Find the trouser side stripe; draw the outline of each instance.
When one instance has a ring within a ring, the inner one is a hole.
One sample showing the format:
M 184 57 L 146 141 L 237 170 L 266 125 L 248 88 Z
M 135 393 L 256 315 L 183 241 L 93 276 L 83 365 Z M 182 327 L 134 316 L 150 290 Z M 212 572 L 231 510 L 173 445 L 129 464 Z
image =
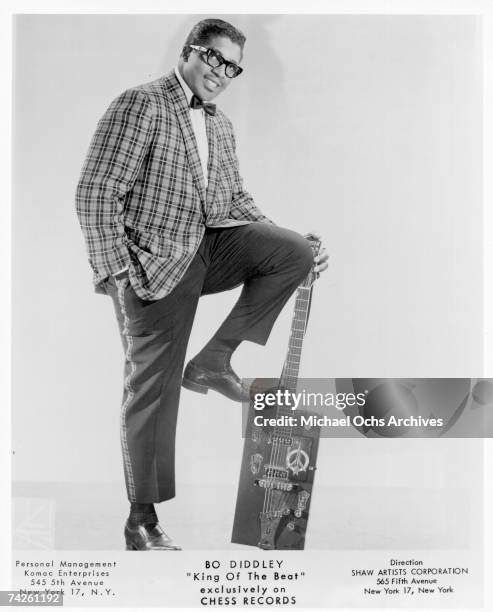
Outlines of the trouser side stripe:
M 126 415 L 128 408 L 134 397 L 134 391 L 132 385 L 132 378 L 136 370 L 136 365 L 132 358 L 133 343 L 133 339 L 129 332 L 129 320 L 126 311 L 124 300 L 124 293 L 127 281 L 125 280 L 117 280 L 118 299 L 123 319 L 122 335 L 125 339 L 126 345 L 125 359 L 129 366 L 129 371 L 124 380 L 124 386 L 126 393 L 125 400 L 122 405 L 121 411 L 120 432 L 122 451 L 124 462 L 124 467 L 127 477 L 128 493 L 130 501 L 136 501 L 134 480 L 133 476 L 131 460 L 127 440 L 127 436 Z

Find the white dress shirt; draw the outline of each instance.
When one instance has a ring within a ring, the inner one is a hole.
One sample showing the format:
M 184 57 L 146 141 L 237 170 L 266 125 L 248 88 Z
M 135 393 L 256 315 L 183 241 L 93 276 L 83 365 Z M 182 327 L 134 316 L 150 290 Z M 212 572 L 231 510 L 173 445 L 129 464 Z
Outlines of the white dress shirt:
M 188 104 L 190 108 L 190 117 L 197 144 L 199 156 L 203 172 L 203 174 L 206 190 L 208 183 L 208 165 L 209 149 L 207 135 L 206 131 L 205 112 L 203 108 L 194 109 L 190 107 L 191 100 L 194 95 L 182 77 L 177 67 L 175 67 L 175 74 L 186 95 Z

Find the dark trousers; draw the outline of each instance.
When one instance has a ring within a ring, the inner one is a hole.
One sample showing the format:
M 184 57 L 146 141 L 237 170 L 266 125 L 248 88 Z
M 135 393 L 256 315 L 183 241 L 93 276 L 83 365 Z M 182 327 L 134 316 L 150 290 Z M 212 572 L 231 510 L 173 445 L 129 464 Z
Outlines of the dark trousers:
M 106 291 L 113 299 L 125 353 L 124 390 L 120 424 L 124 468 L 128 499 L 133 502 L 159 502 L 172 498 L 175 493 L 175 432 L 185 354 L 198 300 L 201 295 L 228 290 L 243 284 L 243 289 L 237 302 L 215 335 L 226 340 L 248 340 L 265 345 L 275 321 L 285 303 L 309 271 L 313 258 L 309 242 L 297 233 L 272 225 L 258 222 L 231 228 L 207 229 L 195 257 L 182 279 L 169 295 L 155 301 L 144 301 L 135 294 L 127 278 L 107 280 Z

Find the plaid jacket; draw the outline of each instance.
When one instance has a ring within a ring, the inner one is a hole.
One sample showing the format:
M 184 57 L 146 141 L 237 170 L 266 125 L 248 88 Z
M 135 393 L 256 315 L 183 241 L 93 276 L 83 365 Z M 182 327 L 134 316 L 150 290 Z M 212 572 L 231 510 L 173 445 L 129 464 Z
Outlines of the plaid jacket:
M 182 277 L 191 262 L 203 236 L 206 225 L 215 225 L 228 219 L 270 222 L 255 205 L 250 194 L 244 190 L 239 172 L 232 126 L 228 118 L 218 110 L 215 116 L 206 115 L 206 128 L 209 145 L 209 181 L 206 189 L 186 97 L 173 72 L 155 81 L 127 90 L 114 101 L 99 122 L 83 167 L 76 194 L 76 208 L 86 243 L 97 292 L 104 292 L 103 280 L 128 266 L 132 287 L 141 298 L 149 300 L 162 298 L 172 290 Z

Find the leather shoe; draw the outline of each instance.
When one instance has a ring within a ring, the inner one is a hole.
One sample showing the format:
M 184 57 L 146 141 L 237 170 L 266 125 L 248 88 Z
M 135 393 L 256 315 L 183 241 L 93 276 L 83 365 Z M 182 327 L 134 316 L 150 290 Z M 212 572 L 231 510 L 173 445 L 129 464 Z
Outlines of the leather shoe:
M 249 389 L 243 385 L 240 379 L 228 363 L 223 366 L 221 370 L 212 370 L 196 364 L 191 360 L 185 368 L 182 384 L 186 389 L 204 394 L 210 389 L 214 390 L 230 399 L 240 402 L 248 402 L 250 399 Z
M 124 532 L 126 544 L 126 550 L 141 550 L 145 551 L 154 550 L 181 550 L 162 529 L 158 523 L 143 523 L 135 525 L 127 521 Z

